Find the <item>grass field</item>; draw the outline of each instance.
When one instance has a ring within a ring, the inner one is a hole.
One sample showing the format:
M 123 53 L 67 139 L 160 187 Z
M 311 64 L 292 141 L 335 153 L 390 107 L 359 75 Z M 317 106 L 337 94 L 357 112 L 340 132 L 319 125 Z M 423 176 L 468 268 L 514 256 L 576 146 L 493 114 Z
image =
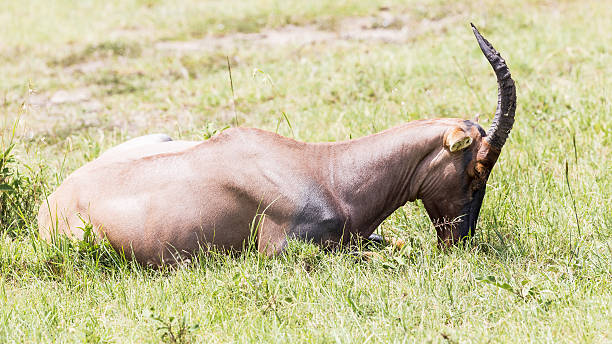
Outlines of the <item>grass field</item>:
M 487 342 L 612 343 L 612 77 L 612 7 L 605 1 L 415 1 L 341 0 L 183 1 L 178 4 L 154 0 L 98 1 L 0 1 L 0 201 L 0 342 L 433 342 L 440 343 Z M 250 251 L 240 255 L 212 254 L 173 269 L 151 270 L 123 261 L 103 244 L 65 242 L 52 246 L 38 239 L 35 215 L 39 201 L 75 169 L 115 144 L 142 134 L 163 132 L 182 139 L 204 139 L 234 123 L 266 129 L 304 141 L 333 141 L 363 136 L 404 122 L 423 118 L 480 116 L 483 127 L 489 126 L 496 103 L 496 79 L 471 34 L 468 22 L 474 22 L 504 56 L 517 83 L 518 103 L 515 127 L 490 178 L 477 232 L 470 243 L 444 251 L 437 248 L 434 230 L 421 204 L 407 204 L 383 223 L 378 232 L 406 241 L 404 248 L 380 247 L 369 261 L 347 252 L 326 252 L 313 245 L 293 243 L 285 256 L 269 259 Z M 227 60 L 232 66 L 234 96 L 230 87 Z

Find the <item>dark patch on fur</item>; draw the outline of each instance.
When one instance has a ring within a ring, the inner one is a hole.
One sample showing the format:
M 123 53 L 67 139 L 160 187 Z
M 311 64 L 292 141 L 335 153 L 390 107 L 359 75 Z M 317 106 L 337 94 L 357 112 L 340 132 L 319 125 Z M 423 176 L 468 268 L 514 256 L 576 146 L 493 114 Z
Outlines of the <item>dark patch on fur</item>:
M 318 186 L 313 186 L 304 194 L 298 211 L 293 220 L 289 235 L 301 239 L 318 243 L 335 242 L 342 240 L 344 230 L 346 229 L 346 220 L 334 204 L 332 197 L 325 195 L 324 191 Z
M 463 122 L 466 127 L 468 134 L 472 127 L 476 127 L 481 137 L 485 137 L 486 136 L 486 132 L 485 131 L 479 124 L 474 122 L 471 120 L 464 120 Z

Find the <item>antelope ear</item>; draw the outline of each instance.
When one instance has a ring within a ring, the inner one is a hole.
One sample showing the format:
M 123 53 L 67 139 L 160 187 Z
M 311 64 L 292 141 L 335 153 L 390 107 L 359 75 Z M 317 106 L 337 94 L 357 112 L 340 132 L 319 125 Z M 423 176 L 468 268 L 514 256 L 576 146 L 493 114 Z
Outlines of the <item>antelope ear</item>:
M 458 151 L 466 148 L 470 146 L 473 140 L 471 136 L 470 136 L 462 129 L 457 127 L 448 131 L 445 137 L 445 146 L 452 152 Z

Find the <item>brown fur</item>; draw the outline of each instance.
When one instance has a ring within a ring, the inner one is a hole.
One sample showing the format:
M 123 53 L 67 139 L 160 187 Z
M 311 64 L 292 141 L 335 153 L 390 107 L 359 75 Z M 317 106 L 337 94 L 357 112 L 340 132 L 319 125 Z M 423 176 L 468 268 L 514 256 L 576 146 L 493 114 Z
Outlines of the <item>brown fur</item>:
M 417 199 L 434 199 L 433 195 L 444 195 L 446 204 L 451 197 L 457 199 L 455 184 L 464 183 L 463 153 L 450 153 L 443 143 L 445 133 L 460 128 L 474 137 L 472 146 L 475 151 L 482 141 L 478 130 L 467 129 L 463 120 L 441 119 L 414 122 L 363 138 L 339 143 L 303 143 L 257 129 L 230 129 L 204 143 L 172 141 L 116 150 L 114 154 L 105 154 L 74 172 L 42 205 L 39 216 L 41 235 L 47 239 L 54 232 L 82 237 L 83 220 L 91 222 L 99 235 L 107 238 L 116 249 L 134 253 L 135 258 L 144 263 L 157 264 L 174 260 L 173 255 L 189 255 L 199 248 L 212 244 L 226 249 L 241 249 L 250 234 L 258 214 L 265 214 L 258 236 L 258 245 L 263 252 L 273 253 L 282 250 L 296 213 L 308 199 L 311 189 L 324 190 L 326 207 L 331 203 L 332 212 L 344 220 L 345 226 L 322 240 L 330 245 L 345 241 L 352 235 L 369 236 L 386 217 L 405 202 Z

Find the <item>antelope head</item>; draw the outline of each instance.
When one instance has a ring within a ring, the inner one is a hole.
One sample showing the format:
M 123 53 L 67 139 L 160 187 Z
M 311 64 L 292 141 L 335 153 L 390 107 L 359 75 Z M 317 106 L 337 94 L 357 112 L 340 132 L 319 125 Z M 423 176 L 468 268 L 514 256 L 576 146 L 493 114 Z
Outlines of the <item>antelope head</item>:
M 486 133 L 479 125 L 471 121 L 465 121 L 447 130 L 443 137 L 444 147 L 430 155 L 426 162 L 430 179 L 425 179 L 420 197 L 437 231 L 439 243 L 444 244 L 455 243 L 474 232 L 485 193 L 487 180 L 498 158 L 504 144 L 513 126 L 516 106 L 516 94 L 514 82 L 503 58 L 472 24 L 472 28 L 481 50 L 495 71 L 498 85 L 498 98 L 497 107 L 492 124 Z

